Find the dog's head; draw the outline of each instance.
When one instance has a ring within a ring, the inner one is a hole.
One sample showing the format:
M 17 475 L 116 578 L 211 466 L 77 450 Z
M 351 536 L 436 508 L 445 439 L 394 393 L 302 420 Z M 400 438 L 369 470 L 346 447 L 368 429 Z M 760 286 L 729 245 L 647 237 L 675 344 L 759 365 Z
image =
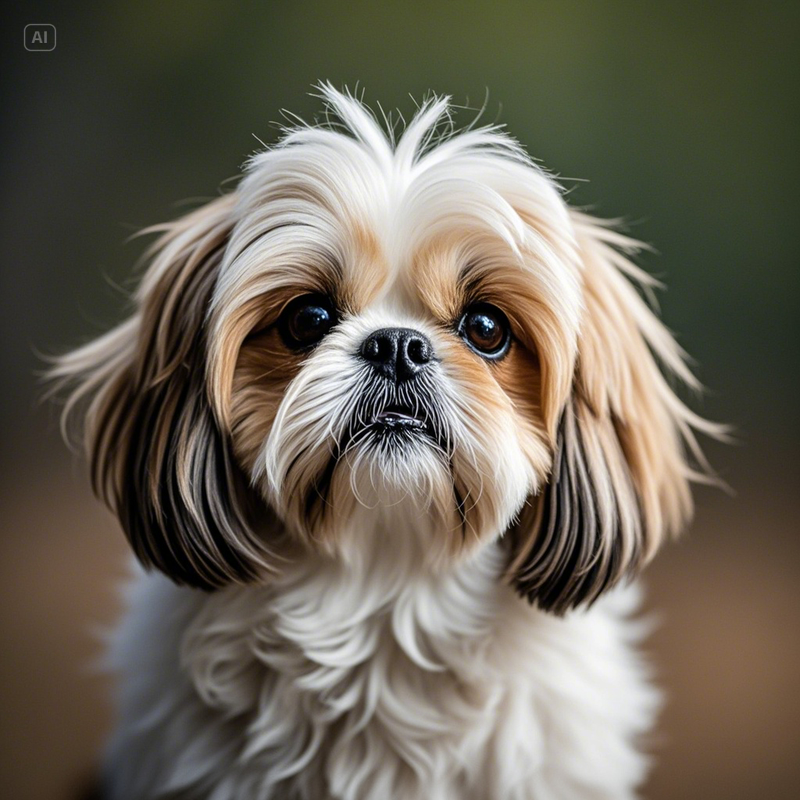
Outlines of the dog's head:
M 116 511 L 139 559 L 183 583 L 206 588 L 268 579 L 285 544 L 337 556 L 346 545 L 355 512 L 408 500 L 429 520 L 423 558 L 432 565 L 449 565 L 500 536 L 508 542 L 509 578 L 528 599 L 558 612 L 592 600 L 649 559 L 667 532 L 680 528 L 690 511 L 688 448 L 696 449 L 692 428 L 712 429 L 678 401 L 659 367 L 691 383 L 681 352 L 630 282 L 652 283 L 622 255 L 633 243 L 597 221 L 567 207 L 559 187 L 505 134 L 493 128 L 442 133 L 446 100 L 425 104 L 395 145 L 359 101 L 325 87 L 338 126 L 294 128 L 278 145 L 252 158 L 237 189 L 161 229 L 129 320 L 106 336 L 62 359 L 54 374 L 77 381 L 66 410 L 83 407 L 96 486 Z

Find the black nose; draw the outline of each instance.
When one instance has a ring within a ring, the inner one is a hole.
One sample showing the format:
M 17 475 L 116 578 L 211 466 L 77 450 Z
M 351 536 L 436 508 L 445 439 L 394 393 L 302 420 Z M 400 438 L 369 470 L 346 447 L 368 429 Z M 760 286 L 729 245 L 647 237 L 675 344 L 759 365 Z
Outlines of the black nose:
M 374 332 L 367 337 L 361 347 L 361 355 L 383 376 L 398 383 L 408 380 L 424 370 L 432 359 L 433 351 L 429 339 L 419 332 L 409 328 L 385 328 Z

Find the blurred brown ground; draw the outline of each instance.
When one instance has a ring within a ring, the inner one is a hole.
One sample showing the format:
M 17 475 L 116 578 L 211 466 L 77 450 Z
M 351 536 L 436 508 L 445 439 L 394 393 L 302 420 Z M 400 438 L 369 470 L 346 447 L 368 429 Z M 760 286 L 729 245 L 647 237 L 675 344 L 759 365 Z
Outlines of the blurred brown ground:
M 696 522 L 688 536 L 664 549 L 647 574 L 648 610 L 660 621 L 646 648 L 668 698 L 654 742 L 656 765 L 643 795 L 654 800 L 715 797 L 739 800 L 791 798 L 800 782 L 800 764 L 796 756 L 800 716 L 797 667 L 800 662 L 800 584 L 796 578 L 800 556 L 795 497 L 786 490 L 796 485 L 789 472 L 763 472 L 763 483 L 738 487 L 737 497 L 702 489 Z M 80 469 L 57 457 L 30 470 L 22 463 L 3 487 L 3 527 L 7 534 L 0 541 L 0 638 L 5 653 L 0 666 L 0 780 L 4 796 L 18 800 L 71 800 L 94 768 L 110 720 L 109 683 L 93 666 L 101 652 L 98 631 L 113 622 L 118 610 L 116 585 L 124 572 L 126 549 L 113 519 L 91 496 Z

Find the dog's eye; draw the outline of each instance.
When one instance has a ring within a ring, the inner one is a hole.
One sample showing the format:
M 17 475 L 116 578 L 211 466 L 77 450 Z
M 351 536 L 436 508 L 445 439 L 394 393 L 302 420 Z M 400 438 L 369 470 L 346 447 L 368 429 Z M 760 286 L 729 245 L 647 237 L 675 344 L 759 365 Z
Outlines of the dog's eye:
M 507 353 L 510 342 L 510 329 L 506 315 L 498 308 L 486 303 L 481 303 L 469 307 L 458 325 L 458 332 L 469 346 L 485 358 L 496 359 L 500 358 Z
M 336 312 L 329 298 L 318 294 L 309 294 L 296 298 L 287 305 L 280 318 L 279 323 L 280 330 L 287 345 L 294 349 L 298 349 L 310 347 L 316 344 L 328 333 L 335 324 L 337 320 Z

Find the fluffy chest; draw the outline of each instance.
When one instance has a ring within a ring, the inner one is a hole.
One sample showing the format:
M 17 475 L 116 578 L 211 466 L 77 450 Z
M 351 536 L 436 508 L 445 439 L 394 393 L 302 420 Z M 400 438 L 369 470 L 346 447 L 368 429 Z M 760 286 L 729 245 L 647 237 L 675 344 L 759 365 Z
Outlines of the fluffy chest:
M 587 612 L 559 618 L 536 611 L 513 595 L 499 578 L 504 562 L 501 548 L 493 546 L 455 572 L 439 576 L 412 574 L 413 554 L 394 552 L 388 542 L 381 555 L 346 564 L 310 563 L 269 588 L 233 588 L 209 595 L 175 587 L 159 576 L 142 576 L 112 653 L 122 677 L 119 723 L 108 758 L 112 800 L 181 796 L 222 800 L 424 800 L 545 800 L 588 796 L 626 798 L 643 775 L 644 763 L 633 740 L 650 724 L 656 698 L 630 645 L 636 626 L 626 618 L 636 601 L 629 591 L 614 592 Z
M 498 580 L 500 553 L 489 552 L 459 572 L 445 576 L 418 575 L 411 579 L 401 554 L 347 565 L 319 562 L 305 566 L 279 585 L 263 590 L 231 590 L 209 600 L 187 629 L 182 642 L 182 662 L 197 693 L 210 708 L 247 719 L 245 751 L 248 762 L 260 764 L 262 773 L 302 782 L 311 780 L 304 768 L 315 760 L 325 765 L 325 781 L 340 796 L 362 796 L 377 773 L 394 793 L 423 780 L 437 785 L 455 772 L 454 756 L 467 763 L 490 736 L 505 686 L 493 658 L 494 626 L 501 604 L 509 600 L 508 592 Z M 364 765 L 363 773 L 353 769 L 355 762 Z

